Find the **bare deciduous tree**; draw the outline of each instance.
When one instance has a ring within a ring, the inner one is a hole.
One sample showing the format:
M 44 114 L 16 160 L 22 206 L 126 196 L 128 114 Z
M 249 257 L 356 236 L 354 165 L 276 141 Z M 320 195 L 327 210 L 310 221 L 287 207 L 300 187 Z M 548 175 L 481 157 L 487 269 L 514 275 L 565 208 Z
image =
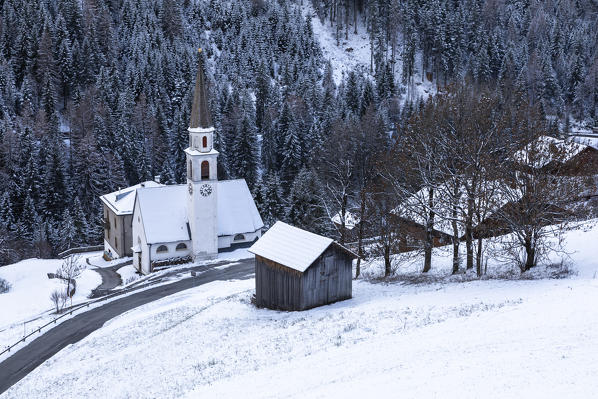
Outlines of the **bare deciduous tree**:
M 75 279 L 80 276 L 82 270 L 79 261 L 79 257 L 75 255 L 71 255 L 64 259 L 60 268 L 56 272 L 56 277 L 61 279 L 66 285 L 65 297 L 71 297 L 71 306 L 72 304 L 72 297 L 74 293 L 76 287 L 76 283 Z
M 55 290 L 51 293 L 50 298 L 55 307 L 56 313 L 60 313 L 64 307 L 66 303 L 67 297 L 64 291 L 60 290 L 56 289 L 58 290 Z
M 574 148 L 567 144 L 553 145 L 556 141 L 546 135 L 546 121 L 536 109 L 522 106 L 517 118 L 517 125 L 520 130 L 518 136 L 521 149 L 514 154 L 513 159 L 514 163 L 510 166 L 504 165 L 501 171 L 503 182 L 500 187 L 500 195 L 504 197 L 506 205 L 500 208 L 488 223 L 490 227 L 501 233 L 510 233 L 502 237 L 504 256 L 509 257 L 518 264 L 522 272 L 529 270 L 551 251 L 559 250 L 561 243 L 560 236 L 569 221 L 574 220 L 583 213 L 583 205 L 579 206 L 580 195 L 587 191 L 592 181 L 584 177 L 564 176 L 560 173 L 567 159 L 571 158 Z

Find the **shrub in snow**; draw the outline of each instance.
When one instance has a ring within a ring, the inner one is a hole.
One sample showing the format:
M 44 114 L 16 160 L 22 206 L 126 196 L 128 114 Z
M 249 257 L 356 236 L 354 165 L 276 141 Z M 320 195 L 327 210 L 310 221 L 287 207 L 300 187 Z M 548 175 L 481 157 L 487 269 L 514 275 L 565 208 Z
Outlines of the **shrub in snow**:
M 9 282 L 1 278 L 0 279 L 0 294 L 8 292 L 11 288 L 11 286 Z
M 134 276 L 130 276 L 130 277 L 126 279 L 125 284 L 126 285 L 128 285 L 139 279 L 139 276 L 135 275 Z
M 68 298 L 65 291 L 56 289 L 58 290 L 55 290 L 51 293 L 50 298 L 55 308 L 56 312 L 56 313 L 60 313 L 64 308 Z

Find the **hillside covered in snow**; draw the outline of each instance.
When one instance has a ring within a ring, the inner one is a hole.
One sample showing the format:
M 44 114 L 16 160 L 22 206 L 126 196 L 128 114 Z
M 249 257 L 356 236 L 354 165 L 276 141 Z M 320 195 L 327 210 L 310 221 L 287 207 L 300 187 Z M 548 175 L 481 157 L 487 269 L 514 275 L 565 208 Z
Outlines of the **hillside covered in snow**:
M 324 233 L 336 233 L 333 223 L 319 211 L 324 200 L 328 214 L 339 212 L 332 198 L 315 201 L 302 188 L 326 186 L 332 178 L 325 174 L 326 149 L 336 150 L 338 141 L 353 142 L 350 152 L 368 146 L 363 136 L 368 129 L 385 134 L 380 147 L 392 147 L 412 115 L 429 95 L 464 82 L 476 92 L 486 89 L 503 102 L 515 93 L 554 121 L 552 135 L 568 129 L 572 120 L 591 127 L 597 117 L 596 3 L 591 1 L 550 1 L 546 2 L 466 0 L 408 1 L 357 0 L 352 2 L 315 1 L 258 1 L 68 0 L 62 1 L 8 0 L 0 2 L 0 265 L 31 257 L 50 257 L 67 248 L 98 243 L 101 235 L 100 195 L 159 176 L 167 184 L 184 182 L 185 168 L 182 152 L 186 145 L 192 88 L 199 47 L 205 48 L 211 107 L 217 132 L 215 145 L 221 156 L 220 178 L 245 178 L 268 225 L 279 219 Z
M 484 279 L 450 276 L 451 263 L 444 250 L 435 251 L 436 270 L 427 281 L 410 281 L 415 272 L 406 264 L 396 271 L 402 278 L 395 282 L 379 281 L 381 268 L 375 261 L 365 267 L 369 278 L 354 280 L 353 299 L 302 312 L 283 312 L 256 308 L 251 302 L 255 280 L 216 282 L 182 292 L 133 310 L 113 320 L 80 342 L 64 349 L 6 392 L 4 398 L 39 397 L 62 397 L 67 386 L 69 394 L 80 398 L 97 397 L 98 391 L 115 398 L 139 398 L 151 396 L 167 398 L 198 397 L 356 397 L 399 394 L 406 397 L 497 398 L 521 396 L 536 397 L 590 397 L 598 388 L 594 375 L 598 372 L 598 341 L 595 332 L 598 327 L 598 252 L 593 244 L 598 233 L 597 220 L 577 226 L 566 234 L 567 255 L 553 254 L 552 263 L 538 267 L 534 274 L 518 278 L 519 272 L 507 265 L 493 264 L 494 275 Z

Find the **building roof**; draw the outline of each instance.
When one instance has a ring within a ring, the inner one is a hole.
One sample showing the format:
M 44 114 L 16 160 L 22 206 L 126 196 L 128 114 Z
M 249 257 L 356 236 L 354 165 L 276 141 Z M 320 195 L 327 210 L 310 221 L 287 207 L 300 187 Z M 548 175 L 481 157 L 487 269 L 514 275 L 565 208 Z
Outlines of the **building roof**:
M 287 224 L 278 220 L 248 251 L 257 255 L 298 271 L 303 272 L 332 244 L 334 240 L 301 229 Z M 337 244 L 347 252 L 356 257 L 352 252 Z
M 137 191 L 137 200 L 139 204 L 139 209 L 142 217 L 147 243 L 152 244 L 179 241 L 186 241 L 191 239 L 187 225 L 188 220 L 187 216 L 186 201 L 187 189 L 185 185 L 168 185 L 163 187 L 139 189 Z
M 589 146 L 572 141 L 567 141 L 544 135 L 539 137 L 536 141 L 528 144 L 522 149 L 516 152 L 512 157 L 519 163 L 535 168 L 542 168 L 552 162 L 565 163 L 587 148 Z
M 218 235 L 232 235 L 242 233 L 254 232 L 263 227 L 264 225 L 258 210 L 252 196 L 244 179 L 220 181 L 218 181 Z
M 151 244 L 180 241 L 186 241 L 191 239 L 188 227 L 187 204 L 187 197 L 188 193 L 186 185 L 170 185 L 161 187 L 140 189 L 136 191 L 147 242 Z M 217 198 L 217 232 L 219 236 L 253 232 L 263 227 L 263 223 L 245 180 L 238 180 L 218 181 Z
M 202 57 L 200 48 L 199 62 L 193 101 L 191 113 L 190 128 L 208 128 L 213 126 L 210 112 L 208 106 L 208 100 L 205 85 L 205 78 L 204 78 Z
M 356 215 L 352 212 L 346 211 L 345 216 L 345 229 L 350 230 L 354 228 L 360 223 L 360 219 L 358 215 Z M 339 211 L 331 218 L 332 222 L 340 226 L 342 221 L 342 219 L 341 212 Z
M 433 229 L 449 236 L 454 236 L 452 223 L 453 199 L 447 192 L 451 192 L 453 189 L 449 181 L 444 184 L 440 184 L 435 189 L 434 195 L 433 210 L 435 214 L 434 224 Z M 411 221 L 425 227 L 427 219 L 422 215 L 428 211 L 428 188 L 424 187 L 407 198 L 399 205 L 390 212 L 400 218 Z M 519 197 L 509 196 L 505 196 L 500 189 L 505 183 L 499 180 L 491 180 L 483 183 L 477 188 L 479 195 L 477 201 L 484 200 L 484 206 L 489 214 L 493 213 L 514 199 L 519 199 L 522 194 L 518 192 Z M 461 184 L 459 188 L 459 193 L 457 199 L 457 218 L 462 221 L 462 215 L 466 211 L 468 206 L 465 185 Z M 462 223 L 457 223 L 459 236 L 461 236 L 466 232 Z M 483 222 L 473 215 L 473 223 L 476 224 Z
M 135 197 L 135 191 L 140 188 L 145 187 L 159 187 L 163 185 L 153 181 L 148 181 L 129 187 L 101 196 L 100 198 L 102 202 L 118 215 L 123 215 L 132 214 L 133 212 Z

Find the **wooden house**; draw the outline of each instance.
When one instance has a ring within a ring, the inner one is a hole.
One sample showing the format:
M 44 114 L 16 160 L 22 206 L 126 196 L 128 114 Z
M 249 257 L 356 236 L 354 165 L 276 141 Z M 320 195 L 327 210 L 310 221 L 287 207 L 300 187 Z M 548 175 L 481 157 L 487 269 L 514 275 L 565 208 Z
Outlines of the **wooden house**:
M 538 169 L 550 174 L 564 176 L 590 176 L 598 174 L 598 150 L 588 145 L 572 140 L 563 140 L 548 136 L 540 136 L 538 139 L 530 143 L 522 149 L 516 152 L 513 157 L 515 161 L 514 167 L 524 172 L 528 172 L 532 169 Z
M 351 298 L 352 294 L 352 260 L 358 256 L 333 240 L 289 225 L 278 221 L 249 249 L 255 256 L 256 306 L 285 310 L 303 310 Z

